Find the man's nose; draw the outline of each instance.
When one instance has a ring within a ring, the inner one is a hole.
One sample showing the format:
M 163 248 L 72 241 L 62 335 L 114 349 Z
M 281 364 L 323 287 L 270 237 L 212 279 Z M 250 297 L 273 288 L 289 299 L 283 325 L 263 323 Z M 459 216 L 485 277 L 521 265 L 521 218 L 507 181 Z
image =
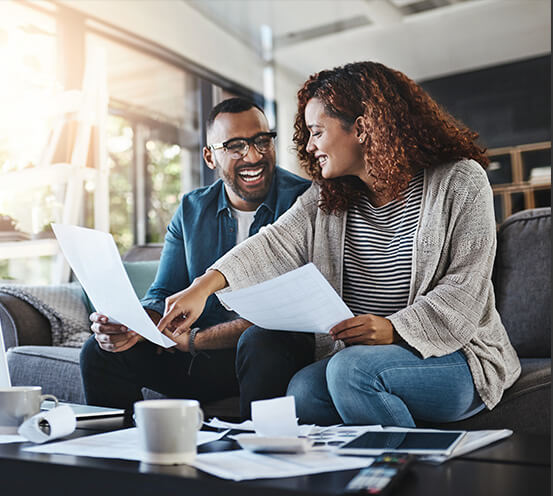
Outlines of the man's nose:
M 250 145 L 247 153 L 243 158 L 244 161 L 252 163 L 258 162 L 263 156 L 256 148 L 253 144 L 251 145 Z

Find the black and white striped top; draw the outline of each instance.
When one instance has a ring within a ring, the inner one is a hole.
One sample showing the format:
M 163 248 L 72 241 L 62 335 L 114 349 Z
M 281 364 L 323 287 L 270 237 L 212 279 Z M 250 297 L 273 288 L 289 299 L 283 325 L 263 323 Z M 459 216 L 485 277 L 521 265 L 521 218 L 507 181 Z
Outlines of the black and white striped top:
M 387 316 L 405 307 L 408 301 L 410 284 L 414 235 L 416 233 L 422 200 L 424 177 L 424 171 L 420 170 L 411 180 L 401 199 L 392 201 L 380 207 L 373 207 L 365 197 L 349 209 L 345 234 L 344 261 L 343 299 L 355 316 L 369 313 L 380 316 Z

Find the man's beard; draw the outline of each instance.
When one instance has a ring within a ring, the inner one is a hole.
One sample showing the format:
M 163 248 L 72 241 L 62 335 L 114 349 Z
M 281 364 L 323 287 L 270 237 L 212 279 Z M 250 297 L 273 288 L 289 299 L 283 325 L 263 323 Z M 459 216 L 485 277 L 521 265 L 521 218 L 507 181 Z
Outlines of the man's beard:
M 243 200 L 249 203 L 260 203 L 265 200 L 271 185 L 274 169 L 270 172 L 270 167 L 267 161 L 261 161 L 255 164 L 246 166 L 240 166 L 233 169 L 231 173 L 228 173 L 219 165 L 219 171 L 226 185 L 230 187 L 234 194 Z M 241 180 L 238 173 L 242 169 L 252 169 L 263 165 L 263 183 L 261 187 L 252 191 L 249 191 L 242 187 L 240 183 Z

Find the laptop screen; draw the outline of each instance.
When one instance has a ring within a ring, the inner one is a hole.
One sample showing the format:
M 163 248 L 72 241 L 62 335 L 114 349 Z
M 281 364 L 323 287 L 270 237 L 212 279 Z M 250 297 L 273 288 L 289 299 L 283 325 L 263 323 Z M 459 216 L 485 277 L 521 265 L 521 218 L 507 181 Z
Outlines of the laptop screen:
M 4 388 L 11 387 L 11 383 L 10 379 L 6 353 L 3 336 L 1 321 L 0 324 L 0 388 Z

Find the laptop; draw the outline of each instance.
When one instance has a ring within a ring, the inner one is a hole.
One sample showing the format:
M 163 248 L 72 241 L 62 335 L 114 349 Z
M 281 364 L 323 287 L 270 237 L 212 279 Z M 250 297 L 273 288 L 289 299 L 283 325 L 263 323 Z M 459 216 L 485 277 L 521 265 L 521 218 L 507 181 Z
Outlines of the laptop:
M 119 409 L 104 407 L 84 405 L 66 402 L 59 402 L 59 405 L 68 405 L 73 411 L 77 420 L 85 420 L 99 418 L 115 417 L 124 415 L 125 411 L 124 409 Z M 41 411 L 46 411 L 52 409 L 55 405 L 55 401 L 47 400 L 41 404 Z

